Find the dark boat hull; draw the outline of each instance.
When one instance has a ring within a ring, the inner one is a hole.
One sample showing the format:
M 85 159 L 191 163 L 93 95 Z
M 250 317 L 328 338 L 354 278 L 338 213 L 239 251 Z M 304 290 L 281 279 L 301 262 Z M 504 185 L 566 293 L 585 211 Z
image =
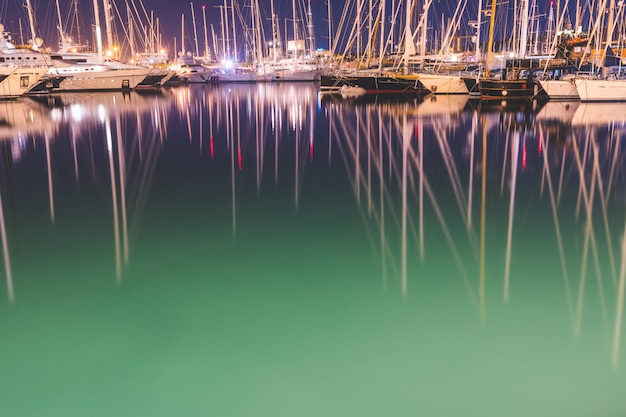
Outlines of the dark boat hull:
M 478 83 L 481 96 L 483 100 L 526 100 L 531 99 L 538 93 L 538 88 L 533 81 L 525 80 L 496 80 L 484 78 L 481 78 Z
M 469 93 L 471 97 L 473 97 L 480 96 L 480 92 L 478 86 L 478 81 L 479 81 L 478 77 L 474 76 L 475 77 L 462 77 L 463 82 L 464 82 Z
M 485 78 L 481 78 L 478 82 L 478 89 L 483 100 L 530 100 L 539 92 L 538 88 L 533 81 L 523 80 L 493 80 Z
M 320 81 L 321 90 L 328 92 L 340 92 L 343 87 L 362 88 L 366 94 L 428 94 L 429 90 L 415 77 L 393 76 L 344 76 L 322 75 Z

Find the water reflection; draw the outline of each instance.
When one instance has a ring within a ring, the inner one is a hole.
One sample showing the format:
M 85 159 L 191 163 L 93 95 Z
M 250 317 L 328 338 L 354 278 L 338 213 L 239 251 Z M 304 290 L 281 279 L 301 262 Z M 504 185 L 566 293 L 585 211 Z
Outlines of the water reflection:
M 66 138 L 70 139 L 75 181 L 79 183 L 81 170 L 89 170 L 93 181 L 105 180 L 99 177 L 98 167 L 103 153 L 107 156 L 109 177 L 105 179 L 110 183 L 113 224 L 116 281 L 120 284 L 122 276 L 122 263 L 128 264 L 129 250 L 127 201 L 127 179 L 126 154 L 130 154 L 134 166 L 132 172 L 138 182 L 131 198 L 140 212 L 143 207 L 160 147 L 159 140 L 163 138 L 161 128 L 170 106 L 168 90 L 158 94 L 127 94 L 121 93 L 62 95 L 52 95 L 35 98 L 26 98 L 11 102 L 3 102 L 5 126 L 1 133 L 4 145 L 7 179 L 12 178 L 13 165 L 28 164 L 29 153 L 34 161 L 39 148 L 43 141 L 49 204 L 50 222 L 55 224 L 55 173 L 57 162 L 66 158 L 58 152 L 65 152 Z M 3 243 L 8 292 L 11 303 L 14 297 L 10 264 L 8 242 L 5 238 L 4 216 L 1 216 Z M 13 193 L 13 184 L 5 184 L 4 192 Z M 81 153 L 87 156 L 83 167 L 79 162 Z
M 8 303 L 16 304 L 32 290 L 14 263 L 20 229 L 7 220 L 22 212 L 43 217 L 59 234 L 68 229 L 68 242 L 77 234 L 66 217 L 72 206 L 87 207 L 79 216 L 106 224 L 92 239 L 101 243 L 109 282 L 119 286 L 115 297 L 151 294 L 155 286 L 167 289 L 158 306 L 165 310 L 178 293 L 193 298 L 196 290 L 202 295 L 200 316 L 223 317 L 212 310 L 228 290 L 217 286 L 203 292 L 205 282 L 226 281 L 238 289 L 224 303 L 249 302 L 276 294 L 310 294 L 316 309 L 306 320 L 297 314 L 299 306 L 276 307 L 279 317 L 292 315 L 321 328 L 331 327 L 338 317 L 315 319 L 343 284 L 357 300 L 374 264 L 376 285 L 403 306 L 427 306 L 424 311 L 445 316 L 449 326 L 468 324 L 453 314 L 460 312 L 485 329 L 513 316 L 521 322 L 502 326 L 512 333 L 553 319 L 579 343 L 599 336 L 602 346 L 592 353 L 617 369 L 620 357 L 626 262 L 622 136 L 626 115 L 622 104 L 548 103 L 542 106 L 505 103 L 475 103 L 462 96 L 437 96 L 420 99 L 320 96 L 314 86 L 266 83 L 262 85 L 212 86 L 183 86 L 152 93 L 47 96 L 10 103 L 12 112 L 32 116 L 11 119 L 11 132 L 3 135 L 0 217 Z M 341 213 L 360 218 L 359 230 L 349 229 Z M 326 274 L 334 278 L 332 291 L 317 289 Z M 335 240 L 339 242 L 333 260 L 322 256 Z M 292 257 L 289 246 L 305 248 L 306 258 Z M 38 213 L 39 194 L 46 194 L 46 215 Z M 369 239 L 367 253 L 358 252 L 361 233 Z M 143 258 L 132 250 L 138 240 L 146 247 Z M 268 306 L 260 305 L 252 315 L 262 314 Z M 188 321 L 186 305 L 177 312 Z M 36 187 L 22 187 L 28 178 Z M 189 229 L 188 235 L 170 232 Z
M 551 212 L 556 245 L 563 279 L 563 289 L 575 337 L 581 336 L 587 277 L 593 267 L 604 326 L 608 333 L 608 303 L 615 304 L 615 324 L 612 337 L 612 363 L 617 366 L 620 344 L 623 309 L 624 273 L 617 276 L 614 243 L 623 236 L 614 236 L 624 215 L 609 215 L 623 206 L 623 201 L 610 201 L 609 196 L 623 187 L 615 182 L 616 172 L 621 166 L 620 144 L 626 115 L 623 104 L 548 103 L 544 108 L 493 106 L 474 109 L 460 109 L 446 100 L 443 106 L 432 105 L 427 99 L 424 103 L 358 104 L 352 101 L 333 104 L 329 119 L 339 121 L 343 128 L 332 133 L 346 144 L 344 155 L 349 172 L 354 176 L 353 184 L 355 196 L 364 214 L 380 231 L 379 247 L 384 285 L 387 285 L 391 241 L 395 235 L 385 217 L 400 218 L 394 222 L 400 229 L 399 271 L 401 293 L 407 296 L 409 275 L 418 276 L 421 267 L 415 264 L 411 273 L 408 265 L 412 248 L 409 236 L 416 235 L 421 265 L 425 262 L 424 204 L 430 204 L 470 299 L 474 302 L 482 319 L 486 316 L 486 284 L 500 274 L 492 267 L 504 259 L 503 301 L 507 303 L 511 295 L 511 265 L 515 256 L 515 240 L 516 208 L 528 211 L 528 203 L 517 204 L 519 175 L 526 175 L 522 199 L 536 198 L 535 193 L 548 191 L 548 199 L 540 198 L 544 213 Z M 479 237 L 473 229 L 472 212 L 475 174 L 480 177 Z M 488 204 L 489 196 L 504 197 L 508 192 L 508 210 L 499 204 Z M 371 195 L 375 186 L 381 187 L 379 208 L 371 206 Z M 582 249 L 566 243 L 563 230 L 574 239 L 583 238 Z M 467 224 L 467 235 L 464 239 L 450 224 L 455 222 Z M 505 211 L 507 215 L 505 234 L 494 228 Z M 548 231 L 544 229 L 535 239 L 549 240 Z M 606 247 L 599 249 L 598 239 L 603 233 Z M 499 241 L 506 248 L 501 256 L 496 249 Z M 377 170 L 377 185 L 372 180 L 371 169 Z M 623 251 L 617 254 L 623 266 L 626 257 Z M 432 253 L 437 259 L 446 256 L 439 250 Z M 572 270 L 580 271 L 577 280 L 571 278 Z M 367 189 L 367 199 L 361 198 L 360 189 Z M 608 288 L 604 278 L 608 271 L 611 281 Z M 500 178 L 499 192 L 494 183 L 497 174 Z M 576 233 L 582 220 L 584 235 Z M 458 210 L 456 215 L 450 210 L 452 201 Z M 566 204 L 561 200 L 568 192 L 570 196 Z M 367 175 L 361 174 L 362 166 L 367 166 Z M 416 199 L 416 209 L 412 208 L 411 199 Z M 579 219 L 581 207 L 584 211 L 584 219 Z M 594 210 L 596 200 L 601 207 Z M 573 285 L 578 287 L 575 297 Z

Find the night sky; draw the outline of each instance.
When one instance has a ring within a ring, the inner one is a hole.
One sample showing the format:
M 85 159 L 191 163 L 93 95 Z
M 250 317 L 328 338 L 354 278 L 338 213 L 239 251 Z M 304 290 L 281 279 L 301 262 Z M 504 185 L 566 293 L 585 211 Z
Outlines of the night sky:
M 190 2 L 155 0 L 143 0 L 143 6 L 148 14 L 154 11 L 154 16 L 159 18 L 164 43 L 169 51 L 173 51 L 175 37 L 178 51 L 180 48 L 181 26 L 181 15 L 185 14 L 185 44 L 187 50 L 194 50 L 194 36 L 192 23 Z M 58 34 L 56 28 L 57 22 L 55 0 L 31 0 L 35 11 L 38 36 L 42 37 L 47 45 L 55 50 Z M 0 4 L 0 20 L 16 39 L 20 34 L 19 19 L 22 19 L 22 29 L 25 39 L 29 39 L 28 32 L 28 19 L 25 7 L 25 0 L 3 0 Z M 224 0 L 193 1 L 196 19 L 199 50 L 203 50 L 203 36 L 202 6 L 206 5 L 209 39 L 210 44 L 212 24 L 218 38 L 220 37 L 220 6 L 224 4 Z M 328 48 L 327 0 L 311 0 L 317 48 Z M 452 16 L 458 3 L 450 0 L 433 1 L 433 10 L 429 15 L 429 37 L 435 39 L 441 36 L 441 16 Z M 81 36 L 92 44 L 91 28 L 93 12 L 93 0 L 81 0 L 79 4 L 81 28 Z M 274 0 L 275 9 L 280 18 L 281 34 L 287 27 L 288 37 L 292 37 L 292 0 Z M 71 5 L 74 0 L 60 0 L 60 5 L 66 31 L 72 27 L 72 18 Z M 268 19 L 270 12 L 270 0 L 258 0 L 262 16 L 266 18 L 263 23 L 266 36 L 269 40 L 271 23 Z M 331 0 L 334 33 L 347 0 Z M 543 15 L 544 26 L 549 4 L 549 0 L 541 0 L 537 5 L 538 13 Z M 465 16 L 475 16 L 478 2 L 474 0 L 469 0 Z M 250 11 L 248 6 L 240 6 L 242 17 L 250 24 Z M 126 22 L 126 3 L 117 0 L 117 8 Z M 499 19 L 499 27 L 510 27 L 510 19 Z M 388 0 L 388 19 L 390 14 L 391 6 L 404 0 Z M 469 29 L 467 24 L 462 24 L 460 30 L 467 36 Z M 366 10 L 370 3 L 376 5 L 377 0 L 365 0 Z M 236 0 L 240 5 L 249 4 L 251 0 Z M 117 32 L 121 38 L 123 33 L 118 22 Z M 307 0 L 296 0 L 297 4 L 304 6 Z M 488 0 L 483 0 L 483 9 L 488 7 Z M 103 10 L 101 10 L 101 24 L 104 28 Z M 485 18 L 483 29 L 485 34 L 487 27 Z M 141 3 L 137 3 L 137 9 L 141 11 Z M 116 16 L 116 23 L 121 20 Z M 286 25 L 284 18 L 289 19 Z
M 147 13 L 154 12 L 154 16 L 159 18 L 164 42 L 172 49 L 175 36 L 180 46 L 181 22 L 181 15 L 185 14 L 185 33 L 187 50 L 191 48 L 193 41 L 193 29 L 191 21 L 191 2 L 154 0 L 144 0 L 143 4 Z M 47 45 L 52 46 L 56 45 L 58 34 L 56 30 L 57 20 L 56 6 L 54 0 L 31 0 L 35 11 L 38 35 L 44 38 Z M 28 30 L 28 17 L 24 5 L 26 0 L 7 0 L 0 5 L 0 21 L 5 25 L 5 29 L 17 37 L 20 31 L 18 19 L 22 19 L 22 30 L 26 39 Z M 210 38 L 210 27 L 212 23 L 219 38 L 220 22 L 220 12 L 218 7 L 224 4 L 223 0 L 210 0 L 193 2 L 195 12 L 199 43 L 202 44 L 203 37 L 202 6 L 206 5 L 207 23 Z M 328 29 L 326 0 L 312 0 L 311 4 L 313 12 L 315 30 L 318 47 L 327 47 L 328 43 L 327 36 Z M 89 27 L 92 23 L 93 9 L 93 0 L 82 0 L 79 4 L 82 37 L 91 38 Z M 274 6 L 284 28 L 283 17 L 292 18 L 292 0 L 275 0 Z M 71 5 L 73 0 L 60 0 L 61 13 L 64 20 L 64 26 L 69 27 L 71 20 Z M 345 1 L 337 0 L 331 3 L 333 7 L 333 20 L 338 21 Z M 270 0 L 258 0 L 264 17 L 270 15 Z M 118 0 L 117 6 L 122 16 L 126 19 L 125 3 Z M 241 7 L 244 18 L 249 18 L 250 13 L 248 7 Z M 264 21 L 264 26 L 269 37 L 270 21 Z M 101 24 L 104 28 L 102 4 L 100 0 L 100 8 Z M 288 29 L 292 27 L 291 19 L 288 21 Z M 137 2 L 137 7 L 140 11 L 141 4 Z M 241 5 L 243 0 L 238 0 Z

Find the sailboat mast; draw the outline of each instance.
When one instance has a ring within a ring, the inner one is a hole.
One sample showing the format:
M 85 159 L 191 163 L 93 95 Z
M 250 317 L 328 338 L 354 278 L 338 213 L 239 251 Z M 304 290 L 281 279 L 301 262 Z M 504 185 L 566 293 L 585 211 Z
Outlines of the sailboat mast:
M 109 0 L 103 0 L 104 2 L 105 26 L 107 38 L 107 49 L 110 53 L 114 47 L 113 36 L 112 25 L 111 6 Z
M 529 11 L 530 9 L 528 0 L 522 0 L 521 26 L 520 33 L 519 57 L 524 59 L 526 56 L 528 45 L 528 37 L 529 15 Z
M 423 4 L 423 9 L 422 14 L 423 12 L 422 21 L 423 21 L 422 28 L 420 43 L 420 54 L 423 58 L 426 54 L 427 31 L 428 29 L 428 16 L 429 8 L 431 3 L 430 0 L 425 8 Z
M 204 4 L 202 7 L 203 18 L 203 22 L 204 38 L 205 50 L 204 54 L 206 60 L 210 60 L 210 56 L 208 40 L 207 24 L 206 17 L 206 7 Z
M 293 34 L 294 42 L 295 58 L 299 57 L 298 56 L 298 35 L 296 7 L 296 3 L 295 0 L 292 0 L 292 5 L 293 27 Z
M 160 53 L 162 49 L 161 37 L 160 28 L 160 20 L 157 16 L 155 25 L 153 27 L 155 28 L 153 33 L 151 37 L 153 36 L 154 37 L 154 41 L 156 44 L 156 49 L 155 51 Z
M 331 0 L 327 0 L 327 4 L 328 22 L 328 32 L 329 46 L 329 50 L 332 54 L 333 49 L 332 28 L 332 23 L 331 4 Z M 382 0 L 384 4 L 384 2 L 386 0 Z
M 277 37 L 276 35 L 278 30 L 276 22 L 276 19 L 274 5 L 274 0 L 271 0 L 271 14 L 272 36 L 272 54 L 273 62 L 276 63 L 277 59 Z
M 34 50 L 38 50 L 40 45 L 37 44 L 37 38 L 35 30 L 34 21 L 34 16 L 31 1 L 27 0 L 26 5 L 27 3 L 27 9 L 28 15 L 31 34 L 31 38 L 32 46 Z
M 94 8 L 94 19 L 95 29 L 96 41 L 98 57 L 99 62 L 103 62 L 103 56 L 102 37 L 100 23 L 100 17 L 99 13 L 98 0 L 93 0 Z
M 218 50 L 219 48 L 219 44 L 214 28 L 213 24 L 210 25 L 211 28 L 212 40 L 214 48 L 215 58 L 216 62 L 218 59 L 219 55 L 220 55 Z
M 481 28 L 482 6 L 482 0 L 478 0 L 478 8 L 476 28 L 475 43 L 476 44 L 475 59 L 477 63 L 480 62 L 481 58 L 480 48 L 481 32 Z
M 79 46 L 80 45 L 82 44 L 80 34 L 81 32 L 80 27 L 81 29 L 80 23 L 78 5 L 78 0 L 74 0 L 73 2 L 74 8 L 74 21 L 76 32 L 76 42 Z
M 233 44 L 233 62 L 236 63 L 238 62 L 238 52 L 237 41 L 235 18 L 235 5 L 234 0 L 231 0 L 231 12 L 232 22 Z
M 129 47 L 130 45 L 131 56 L 134 60 L 135 55 L 135 51 L 134 32 L 133 22 L 130 7 L 131 6 L 127 4 L 127 9 L 128 27 Z
M 181 56 L 184 56 L 186 52 L 185 48 L 184 33 L 184 14 L 181 14 Z
M 381 29 L 380 27 L 379 50 L 379 70 L 382 70 L 384 58 L 385 44 L 385 36 L 386 4 L 386 0 L 380 0 L 381 16 L 380 21 Z
M 496 4 L 497 0 L 492 0 L 490 12 L 490 19 L 489 34 L 487 50 L 487 61 L 490 60 L 488 55 L 492 53 L 494 28 L 496 9 Z M 487 62 L 485 66 L 485 76 L 489 78 L 489 71 L 488 62 Z
M 367 21 L 368 25 L 368 38 L 366 50 L 367 52 L 367 57 L 366 59 L 368 69 L 370 64 L 373 53 L 373 46 L 374 42 L 373 35 L 374 31 L 373 24 L 373 7 L 372 0 L 369 0 Z
M 66 39 L 62 24 L 62 19 L 60 9 L 59 0 L 56 0 L 56 8 L 58 19 L 59 40 L 61 45 L 65 45 L 66 43 Z
M 309 53 L 311 57 L 314 57 L 316 48 L 315 41 L 314 28 L 312 14 L 311 4 L 311 0 L 308 0 L 307 19 L 308 32 L 309 40 Z
M 363 0 L 357 0 L 356 18 L 356 27 L 357 31 L 356 40 L 356 54 L 358 65 L 360 66 L 362 48 L 361 43 L 362 38 L 361 29 L 361 22 L 362 4 Z
M 196 56 L 199 56 L 199 49 L 198 44 L 197 31 L 195 15 L 193 4 L 193 2 L 190 2 L 192 18 L 192 22 L 194 33 L 194 39 Z
M 252 61 L 257 63 L 261 63 L 264 55 L 262 41 L 261 43 L 260 28 L 260 15 L 259 11 L 258 0 L 252 0 L 250 5 L 252 9 L 251 12 L 252 36 L 252 43 L 253 47 L 252 54 Z
M 220 6 L 220 12 L 222 36 L 222 52 L 223 60 L 230 60 L 230 46 L 228 25 L 226 24 L 227 20 L 227 11 L 226 0 L 224 0 L 224 5 Z
M 610 5 L 608 9 L 607 26 L 606 24 L 607 30 L 605 41 L 606 43 L 605 52 L 611 45 L 613 37 L 614 23 L 615 8 L 616 4 L 615 5 L 615 0 L 610 0 Z M 605 53 L 606 56 L 606 51 Z
M 412 31 L 410 26 L 411 22 L 411 0 L 406 0 L 405 5 L 405 33 L 404 62 L 404 69 L 407 74 L 409 70 L 409 57 L 415 54 L 415 47 L 413 43 L 413 38 Z

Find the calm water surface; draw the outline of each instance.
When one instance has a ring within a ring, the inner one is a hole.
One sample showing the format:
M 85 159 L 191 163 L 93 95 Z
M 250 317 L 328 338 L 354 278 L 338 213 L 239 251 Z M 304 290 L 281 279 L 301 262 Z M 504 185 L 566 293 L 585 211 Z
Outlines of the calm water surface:
M 4 416 L 487 416 L 626 416 L 626 349 L 622 327 L 626 256 L 623 244 L 626 200 L 623 141 L 626 104 L 550 103 L 536 106 L 471 104 L 465 97 L 428 97 L 422 101 L 319 96 L 315 86 L 270 84 L 214 87 L 177 87 L 154 93 L 65 95 L 0 103 L 1 213 L 4 285 L 0 289 L 0 414 Z

